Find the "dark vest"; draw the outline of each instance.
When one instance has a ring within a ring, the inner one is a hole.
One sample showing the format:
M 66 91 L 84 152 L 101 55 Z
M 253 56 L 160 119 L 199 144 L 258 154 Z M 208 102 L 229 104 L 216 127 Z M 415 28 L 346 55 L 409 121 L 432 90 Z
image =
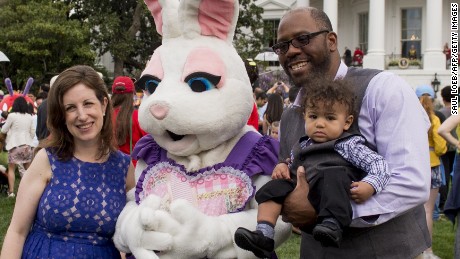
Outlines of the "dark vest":
M 354 180 L 360 180 L 365 174 L 354 166 L 335 151 L 335 145 L 337 141 L 342 140 L 355 135 L 345 131 L 339 138 L 329 141 L 321 143 L 316 143 L 305 148 L 301 149 L 300 143 L 309 137 L 303 137 L 294 145 L 293 150 L 294 157 L 290 168 L 291 170 L 291 175 L 296 175 L 296 171 L 299 166 L 303 166 L 308 173 L 307 176 L 307 181 L 309 182 L 316 177 L 317 173 L 324 168 L 328 168 L 332 166 L 335 168 L 339 167 L 345 170 L 349 171 L 349 175 L 354 175 L 356 176 Z
M 281 131 L 280 142 L 280 146 L 279 161 L 284 161 L 288 158 L 290 158 L 290 151 L 300 138 L 305 135 L 305 121 L 304 121 L 302 108 L 296 107 L 288 107 L 283 113 L 281 118 L 280 133 Z M 344 79 L 348 80 L 352 83 L 356 97 L 355 108 L 358 114 L 354 117 L 357 118 L 362 104 L 362 100 L 364 96 L 369 83 L 374 76 L 381 72 L 380 70 L 354 68 L 356 67 L 350 67 Z M 358 119 L 355 119 L 348 132 L 359 132 L 359 124 Z
M 333 217 L 339 222 L 341 226 L 349 226 L 352 219 L 352 208 L 350 203 L 348 202 L 350 194 L 350 184 L 354 181 L 358 181 L 364 177 L 365 173 L 361 170 L 355 167 L 338 153 L 335 149 L 335 145 L 338 141 L 342 141 L 356 135 L 345 131 L 339 138 L 325 142 L 312 144 L 302 148 L 300 142 L 308 139 L 308 137 L 302 137 L 300 141 L 294 146 L 293 151 L 294 156 L 292 164 L 290 167 L 291 175 L 296 175 L 297 167 L 304 166 L 310 189 L 308 195 L 308 199 L 317 213 L 319 222 L 324 218 Z M 305 228 L 304 231 L 309 231 L 309 228 Z M 296 179 L 296 177 L 291 176 L 292 179 Z

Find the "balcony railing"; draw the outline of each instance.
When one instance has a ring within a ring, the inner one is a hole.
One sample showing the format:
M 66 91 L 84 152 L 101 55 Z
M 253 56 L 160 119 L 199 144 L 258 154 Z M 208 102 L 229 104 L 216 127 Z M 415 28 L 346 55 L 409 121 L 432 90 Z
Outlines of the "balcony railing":
M 392 54 L 390 55 L 386 55 L 385 57 L 385 61 L 386 69 L 422 69 L 423 67 L 423 57 L 420 58 L 422 59 L 411 59 L 403 57 L 401 57 L 401 55 Z

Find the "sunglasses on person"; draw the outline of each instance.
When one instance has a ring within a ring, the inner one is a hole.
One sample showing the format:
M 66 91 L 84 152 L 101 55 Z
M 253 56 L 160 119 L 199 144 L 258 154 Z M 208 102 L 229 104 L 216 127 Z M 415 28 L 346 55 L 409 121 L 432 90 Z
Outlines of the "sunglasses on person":
M 280 42 L 273 45 L 272 48 L 273 50 L 277 55 L 284 54 L 288 51 L 289 47 L 291 43 L 294 47 L 299 48 L 309 44 L 310 40 L 314 37 L 322 33 L 329 33 L 329 30 L 321 30 L 321 31 L 300 35 L 288 41 Z

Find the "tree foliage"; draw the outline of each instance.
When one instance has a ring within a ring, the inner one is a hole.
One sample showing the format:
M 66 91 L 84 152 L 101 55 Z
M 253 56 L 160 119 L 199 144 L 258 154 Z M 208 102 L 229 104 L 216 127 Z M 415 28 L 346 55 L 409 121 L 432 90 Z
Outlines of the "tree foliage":
M 25 1 L 11 0 L 3 4 L 0 10 L 0 50 L 8 56 L 10 62 L 1 64 L 3 68 L 3 77 L 10 77 L 16 88 L 22 88 L 30 75 L 35 81 L 34 87 L 38 88 L 39 82 L 48 82 L 50 77 L 75 64 L 85 64 L 92 65 L 96 54 L 90 50 L 90 37 L 88 24 L 68 18 L 71 7 L 60 1 L 55 2 L 44 0 Z
M 30 76 L 46 82 L 51 76 L 74 64 L 84 64 L 93 65 L 98 62 L 96 58 L 108 53 L 112 56 L 115 66 L 114 76 L 122 75 L 139 76 L 156 47 L 161 44 L 161 36 L 156 32 L 154 21 L 143 0 L 10 0 L 6 1 L 0 0 L 0 50 L 7 54 L 11 61 L 6 67 L 6 74 L 15 76 L 13 81 L 24 82 Z M 240 13 L 234 40 L 234 45 L 242 57 L 246 58 L 253 57 L 260 51 L 262 44 L 262 34 L 263 22 L 261 16 L 263 9 L 256 6 L 253 0 L 240 0 Z
M 144 67 L 154 50 L 161 42 L 161 37 L 156 32 L 153 19 L 142 0 L 67 0 L 68 2 L 73 3 L 76 7 L 75 17 L 79 19 L 87 19 L 92 26 L 92 37 L 93 49 L 98 51 L 98 55 L 102 55 L 108 52 L 112 54 L 115 65 L 114 76 L 123 74 L 127 71 L 137 77 Z M 235 35 L 234 45 L 243 57 L 252 57 L 260 51 L 262 43 L 262 36 L 261 29 L 263 25 L 261 16 L 263 9 L 256 6 L 253 0 L 240 0 L 240 14 Z
M 100 56 L 106 53 L 111 53 L 115 66 L 114 76 L 123 75 L 126 71 L 136 77 L 141 72 L 156 46 L 161 41 L 160 36 L 156 33 L 153 19 L 142 0 L 67 0 L 76 6 L 74 16 L 81 20 L 87 20 L 92 25 L 91 29 L 92 47 Z
M 263 22 L 262 18 L 263 8 L 259 7 L 255 4 L 253 0 L 240 0 L 240 9 L 239 18 L 237 23 L 235 35 L 234 42 L 235 47 L 239 53 L 243 58 L 252 58 L 256 56 L 256 54 L 260 52 L 263 44 Z

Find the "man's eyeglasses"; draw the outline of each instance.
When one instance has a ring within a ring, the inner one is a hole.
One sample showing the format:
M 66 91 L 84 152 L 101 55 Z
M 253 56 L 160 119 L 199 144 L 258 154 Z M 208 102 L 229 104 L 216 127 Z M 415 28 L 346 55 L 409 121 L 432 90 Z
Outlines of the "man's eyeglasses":
M 291 43 L 294 47 L 299 48 L 308 44 L 309 44 L 311 38 L 312 38 L 322 33 L 329 33 L 329 31 L 327 30 L 321 30 L 321 31 L 300 35 L 288 41 L 280 42 L 272 46 L 273 51 L 278 55 L 283 54 L 284 54 L 288 51 L 289 47 Z

